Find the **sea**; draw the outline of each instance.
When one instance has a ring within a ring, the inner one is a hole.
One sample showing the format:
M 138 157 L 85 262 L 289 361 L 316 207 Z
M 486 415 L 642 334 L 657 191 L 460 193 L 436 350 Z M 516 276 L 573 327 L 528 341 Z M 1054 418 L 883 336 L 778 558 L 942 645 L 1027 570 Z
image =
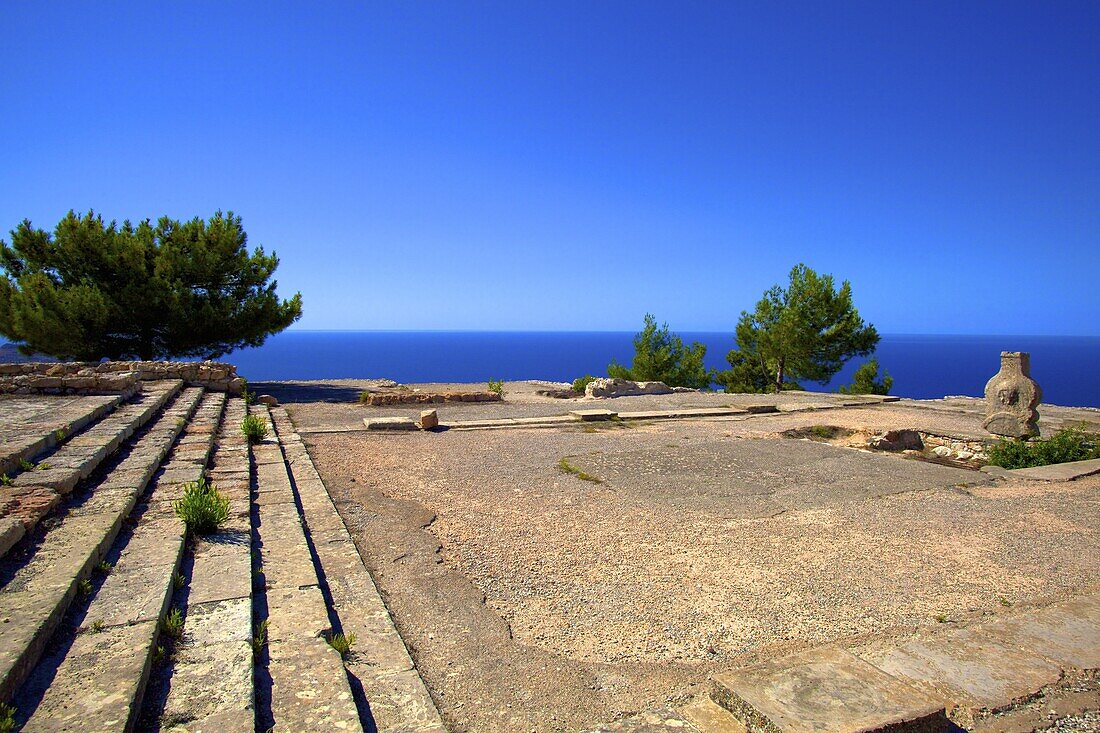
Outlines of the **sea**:
M 612 359 L 629 366 L 633 353 L 632 332 L 341 331 L 290 330 L 272 337 L 261 347 L 238 350 L 221 358 L 237 365 L 239 373 L 252 381 L 351 378 L 387 378 L 406 383 L 431 382 L 483 382 L 491 379 L 569 381 L 586 374 L 603 375 Z M 1044 391 L 1044 403 L 1100 408 L 1100 337 L 932 335 L 883 334 L 875 354 L 881 366 L 895 379 L 891 394 L 923 400 L 958 395 L 981 397 L 986 381 L 998 371 L 1000 351 L 1030 351 L 1033 377 Z M 725 356 L 735 345 L 733 334 L 717 332 L 679 332 L 685 342 L 699 341 L 707 346 L 706 366 L 719 369 L 728 367 Z M 864 359 L 855 358 L 828 384 L 804 383 L 806 389 L 832 391 L 851 380 L 851 374 Z

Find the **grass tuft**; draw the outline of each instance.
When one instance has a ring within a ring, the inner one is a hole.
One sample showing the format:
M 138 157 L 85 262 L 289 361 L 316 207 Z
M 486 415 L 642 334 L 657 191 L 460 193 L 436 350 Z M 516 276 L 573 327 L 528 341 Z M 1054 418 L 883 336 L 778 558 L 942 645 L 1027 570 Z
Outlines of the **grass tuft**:
M 14 480 L 9 475 L 5 473 L 6 474 L 0 474 L 0 486 L 11 486 L 14 484 Z
M 340 654 L 341 658 L 346 659 L 356 641 L 356 635 L 339 633 L 335 634 L 330 633 L 325 636 L 327 643 Z
M 184 618 L 179 608 L 172 608 L 166 616 L 162 623 L 162 630 L 165 635 L 174 642 L 178 642 L 183 638 Z
M 84 597 L 90 596 L 93 590 L 93 584 L 89 579 L 85 578 L 78 581 L 77 589 L 79 594 Z
M 218 491 L 214 484 L 208 484 L 204 478 L 198 481 L 185 484 L 183 498 L 173 504 L 174 512 L 187 526 L 189 530 L 199 535 L 207 535 L 212 533 L 227 520 L 230 514 L 229 498 Z
M 0 704 L 0 733 L 10 733 L 15 731 L 15 716 L 16 710 L 13 706 L 6 704 Z
M 241 431 L 246 437 L 250 444 L 256 444 L 264 440 L 269 434 L 269 426 L 267 420 L 257 415 L 248 415 L 243 420 L 241 424 Z
M 91 633 L 99 633 L 104 629 L 105 625 L 104 621 L 101 619 L 96 619 L 91 623 L 90 627 Z
M 173 572 L 172 581 L 173 586 L 174 590 L 179 590 L 183 588 L 187 579 L 179 572 Z
M 254 658 L 258 658 L 261 656 L 263 649 L 267 642 L 268 619 L 265 619 L 255 626 L 252 642 L 252 646 Z
M 102 574 L 107 575 L 113 570 L 114 566 L 113 564 L 105 560 L 101 560 L 95 567 L 96 571 Z
M 605 483 L 600 477 L 589 474 L 573 464 L 566 458 L 561 458 L 558 464 L 559 469 L 568 474 L 573 475 L 582 480 L 600 484 Z

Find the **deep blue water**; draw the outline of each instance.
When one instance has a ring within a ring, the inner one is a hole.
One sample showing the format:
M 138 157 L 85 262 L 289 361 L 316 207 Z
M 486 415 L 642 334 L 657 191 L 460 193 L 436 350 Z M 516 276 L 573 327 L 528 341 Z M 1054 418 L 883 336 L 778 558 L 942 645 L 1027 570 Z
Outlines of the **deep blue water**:
M 237 351 L 223 358 L 238 365 L 239 373 L 251 380 L 347 378 L 389 378 L 402 382 L 513 380 L 530 379 L 568 381 L 585 374 L 603 375 L 612 358 L 628 365 L 633 353 L 632 332 L 422 332 L 288 331 L 273 337 L 262 347 Z M 981 396 L 986 382 L 998 369 L 1001 350 L 1031 351 L 1033 377 L 1040 383 L 1047 403 L 1100 407 L 1100 337 L 884 335 L 876 352 L 880 363 L 895 379 L 892 394 L 918 398 L 935 398 L 947 395 Z M 726 368 L 725 354 L 735 345 L 731 334 L 681 332 L 684 342 L 699 341 L 707 345 L 707 366 Z M 831 390 L 848 380 L 861 359 L 856 359 L 830 385 L 804 384 L 806 388 Z

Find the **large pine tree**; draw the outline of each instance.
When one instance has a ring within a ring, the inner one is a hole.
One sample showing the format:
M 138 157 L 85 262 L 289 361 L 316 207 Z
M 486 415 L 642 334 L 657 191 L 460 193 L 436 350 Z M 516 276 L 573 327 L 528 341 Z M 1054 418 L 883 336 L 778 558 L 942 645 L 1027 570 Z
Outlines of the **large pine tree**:
M 280 301 L 271 277 L 279 262 L 274 253 L 267 255 L 261 246 L 250 253 L 240 217 L 219 212 L 207 221 L 199 217 L 183 223 L 164 217 L 154 224 L 147 220 L 138 224 L 107 222 L 93 212 L 81 217 L 70 211 L 50 234 L 25 221 L 11 232 L 11 243 L 0 242 L 0 334 L 19 344 L 21 351 L 77 360 L 190 357 L 216 358 L 236 348 L 261 345 L 268 336 L 283 330 L 301 316 L 301 294 Z

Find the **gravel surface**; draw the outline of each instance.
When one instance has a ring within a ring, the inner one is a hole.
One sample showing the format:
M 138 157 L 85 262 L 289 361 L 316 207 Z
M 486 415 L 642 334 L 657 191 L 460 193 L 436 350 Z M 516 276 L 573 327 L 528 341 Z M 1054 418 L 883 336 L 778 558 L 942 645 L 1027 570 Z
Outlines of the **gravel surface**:
M 1100 573 L 1100 476 L 1065 484 L 983 484 L 983 474 L 801 441 L 771 439 L 779 430 L 822 423 L 858 428 L 917 427 L 940 432 L 974 432 L 977 415 L 903 403 L 886 407 L 616 426 L 381 435 L 358 433 L 313 435 L 306 442 L 452 730 L 577 730 L 691 695 L 712 672 L 788 651 L 842 639 L 910 633 L 917 627 L 966 622 L 1022 604 L 1041 603 L 1082 592 Z M 296 405 L 290 411 L 300 428 L 330 420 L 322 405 Z M 585 481 L 558 468 L 560 459 L 582 457 L 601 483 Z M 760 501 L 777 502 L 762 512 Z

